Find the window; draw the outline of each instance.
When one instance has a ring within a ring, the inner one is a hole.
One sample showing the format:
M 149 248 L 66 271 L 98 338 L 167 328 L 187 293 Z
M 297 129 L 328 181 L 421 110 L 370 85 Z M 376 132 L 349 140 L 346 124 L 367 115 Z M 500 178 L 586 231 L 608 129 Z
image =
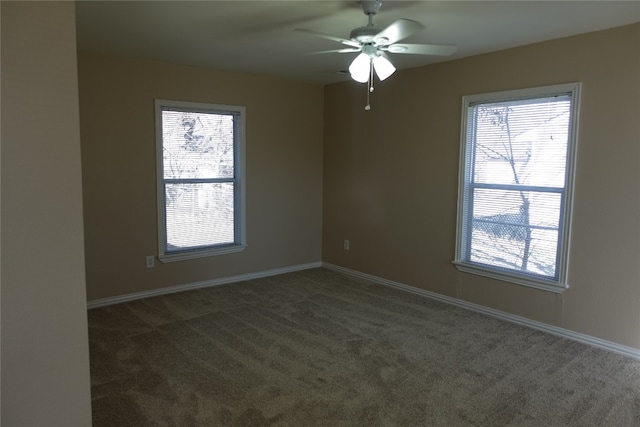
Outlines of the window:
M 458 212 L 456 254 L 454 263 L 459 270 L 546 290 L 560 292 L 567 287 L 567 267 L 580 83 L 513 91 L 465 96 L 463 102 Z
M 244 151 L 244 107 L 155 100 L 156 120 L 158 191 L 159 259 L 163 262 L 169 262 L 240 251 L 245 248 L 243 159 Z

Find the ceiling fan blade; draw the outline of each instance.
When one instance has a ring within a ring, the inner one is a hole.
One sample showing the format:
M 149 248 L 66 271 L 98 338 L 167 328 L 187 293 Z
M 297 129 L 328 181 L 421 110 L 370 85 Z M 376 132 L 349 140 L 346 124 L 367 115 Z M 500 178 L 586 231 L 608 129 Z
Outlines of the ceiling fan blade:
M 303 29 L 295 29 L 295 31 L 305 33 L 319 37 L 338 42 L 351 47 L 357 48 L 362 47 L 360 43 L 354 41 L 341 38 L 316 32 L 311 30 Z
M 346 53 L 359 52 L 363 49 L 359 48 L 346 48 L 342 49 L 338 49 L 332 50 L 320 51 L 305 53 L 308 55 L 324 54 L 329 53 Z
M 424 29 L 424 26 L 420 23 L 416 21 L 405 19 L 398 19 L 380 32 L 373 38 L 377 45 L 390 45 L 409 36 L 418 31 Z
M 453 54 L 457 51 L 457 47 L 454 45 L 432 44 L 407 44 L 402 43 L 383 47 L 382 50 L 391 53 L 410 54 L 433 55 L 445 56 Z

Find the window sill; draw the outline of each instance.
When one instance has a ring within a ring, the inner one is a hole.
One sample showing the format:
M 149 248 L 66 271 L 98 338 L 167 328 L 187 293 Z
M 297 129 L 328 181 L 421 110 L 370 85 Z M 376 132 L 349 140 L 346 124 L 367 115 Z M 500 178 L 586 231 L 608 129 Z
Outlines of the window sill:
M 247 246 L 246 244 L 241 244 L 237 245 L 232 245 L 215 248 L 204 249 L 170 254 L 162 254 L 158 256 L 159 261 L 163 263 L 168 263 L 189 260 L 227 254 L 241 252 L 245 250 Z
M 461 261 L 454 261 L 453 263 L 458 270 L 462 272 L 473 274 L 515 284 L 555 293 L 561 293 L 570 287 L 566 284 L 538 279 L 531 277 L 524 277 L 504 271 L 497 270 L 474 264 L 459 262 Z

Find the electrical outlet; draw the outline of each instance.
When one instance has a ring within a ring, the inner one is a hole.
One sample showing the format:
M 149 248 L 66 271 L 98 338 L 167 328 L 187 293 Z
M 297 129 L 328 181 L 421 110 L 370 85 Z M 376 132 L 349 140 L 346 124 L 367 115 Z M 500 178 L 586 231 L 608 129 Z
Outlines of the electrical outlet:
M 349 251 L 350 244 L 349 240 L 344 239 L 346 240 L 343 241 L 343 248 L 345 251 Z
M 154 267 L 155 257 L 153 256 L 146 256 L 146 267 L 148 268 L 152 268 Z

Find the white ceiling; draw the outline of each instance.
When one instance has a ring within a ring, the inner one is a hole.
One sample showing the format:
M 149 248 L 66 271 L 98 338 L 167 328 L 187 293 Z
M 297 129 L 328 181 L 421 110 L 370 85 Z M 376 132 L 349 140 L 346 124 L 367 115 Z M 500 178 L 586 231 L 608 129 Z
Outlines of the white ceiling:
M 76 3 L 78 45 L 80 49 L 98 51 L 240 72 L 268 75 L 322 84 L 346 80 L 348 76 L 336 72 L 346 69 L 356 54 L 341 54 L 305 55 L 305 53 L 346 47 L 339 43 L 294 31 L 303 28 L 348 39 L 351 29 L 366 25 L 367 20 L 358 1 L 223 1 L 80 1 Z M 409 43 L 457 44 L 458 52 L 449 57 L 391 54 L 391 59 L 398 69 L 414 67 L 617 26 L 640 22 L 640 1 L 402 1 L 384 1 L 379 14 L 374 17 L 374 26 L 383 28 L 399 18 L 413 19 L 425 25 L 426 29 L 403 41 Z

